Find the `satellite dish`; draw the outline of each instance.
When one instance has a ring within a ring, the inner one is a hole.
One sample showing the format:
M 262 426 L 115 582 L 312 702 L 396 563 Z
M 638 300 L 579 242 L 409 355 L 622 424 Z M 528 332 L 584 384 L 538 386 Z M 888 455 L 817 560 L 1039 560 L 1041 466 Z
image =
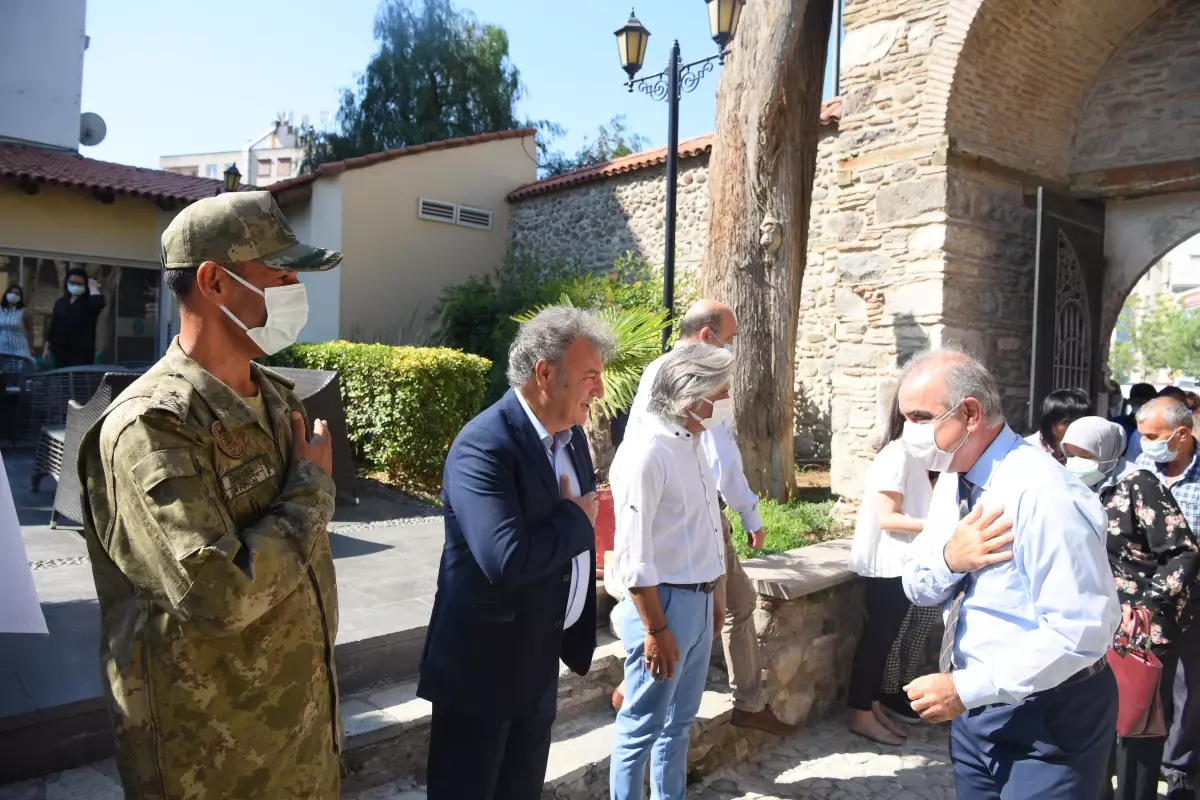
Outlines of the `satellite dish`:
M 106 125 L 104 121 L 99 115 L 92 112 L 81 113 L 80 124 L 80 144 L 84 146 L 95 146 L 102 142 L 106 134 Z

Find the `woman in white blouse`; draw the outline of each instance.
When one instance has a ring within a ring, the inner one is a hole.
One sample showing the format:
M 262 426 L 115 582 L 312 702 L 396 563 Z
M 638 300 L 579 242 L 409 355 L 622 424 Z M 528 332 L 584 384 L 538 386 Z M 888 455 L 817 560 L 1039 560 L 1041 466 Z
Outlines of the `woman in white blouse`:
M 909 454 L 900 441 L 904 419 L 894 398 L 891 413 L 875 459 L 866 474 L 865 489 L 858 515 L 850 559 L 850 568 L 864 578 L 866 619 L 852 665 L 848 702 L 851 712 L 849 727 L 852 732 L 877 742 L 894 745 L 902 744 L 906 735 L 901 727 L 887 716 L 880 703 L 882 679 L 889 652 L 911 604 L 904 591 L 902 579 L 904 552 L 923 527 L 929 508 L 933 488 L 928 473 L 920 463 Z

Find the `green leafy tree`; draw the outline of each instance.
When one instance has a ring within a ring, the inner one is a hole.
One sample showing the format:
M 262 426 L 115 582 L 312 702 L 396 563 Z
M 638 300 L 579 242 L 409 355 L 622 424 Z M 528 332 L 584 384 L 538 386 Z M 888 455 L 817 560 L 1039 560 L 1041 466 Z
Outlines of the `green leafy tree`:
M 323 163 L 439 140 L 519 128 L 530 123 L 517 119 L 516 104 L 524 93 L 518 70 L 510 61 L 508 36 L 502 27 L 481 23 L 468 11 L 459 11 L 450 0 L 384 0 L 377 12 L 373 29 L 378 48 L 353 89 L 344 89 L 332 131 L 303 130 L 304 160 L 302 171 L 311 171 Z M 533 124 L 552 136 L 562 132 L 557 126 L 545 122 Z
M 1110 346 L 1109 357 L 1109 369 L 1114 379 L 1121 383 L 1131 382 L 1138 366 L 1138 362 L 1133 340 L 1135 334 L 1136 320 L 1131 307 L 1128 303 L 1122 308 Z
M 1147 306 L 1136 298 L 1130 298 L 1122 309 L 1110 349 L 1110 370 L 1122 381 L 1136 376 L 1144 378 L 1164 370 L 1173 375 L 1185 374 L 1194 377 L 1200 375 L 1200 318 L 1192 309 L 1184 309 L 1173 296 L 1163 296 Z
M 596 139 L 585 142 L 584 146 L 573 156 L 568 156 L 560 152 L 547 153 L 543 155 L 540 167 L 542 177 L 548 177 L 588 167 L 600 165 L 621 157 L 646 149 L 648 142 L 646 138 L 630 130 L 626 123 L 624 114 L 613 117 L 607 125 L 600 125 Z

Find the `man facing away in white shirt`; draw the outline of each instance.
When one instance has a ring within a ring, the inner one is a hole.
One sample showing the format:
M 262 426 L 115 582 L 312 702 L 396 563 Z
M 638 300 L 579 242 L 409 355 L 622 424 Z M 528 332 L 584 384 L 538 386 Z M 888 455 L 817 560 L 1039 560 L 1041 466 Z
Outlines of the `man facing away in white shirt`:
M 696 343 L 675 349 L 661 366 L 653 383 L 648 410 L 653 417 L 622 442 L 610 471 L 616 519 L 613 575 L 626 594 L 612 612 L 627 655 L 624 668 L 626 697 L 616 720 L 610 774 L 611 800 L 641 800 L 647 760 L 652 760 L 651 783 L 654 800 L 684 800 L 689 732 L 702 698 L 713 640 L 723 623 L 723 610 L 714 603 L 713 592 L 726 564 L 716 484 L 698 437 L 711 424 L 716 406 L 727 397 L 733 358 L 728 352 Z
M 783 736 L 790 735 L 797 727 L 780 721 L 762 696 L 762 673 L 757 635 L 752 617 L 756 602 L 756 592 L 742 568 L 732 541 L 732 528 L 723 514 L 721 520 L 724 541 L 725 572 L 715 592 L 718 604 L 726 610 L 722 638 L 730 685 L 734 696 L 733 725 Z M 714 411 L 715 422 L 699 436 L 705 459 L 713 471 L 720 498 L 740 516 L 752 550 L 763 547 L 764 531 L 758 508 L 758 497 L 750 488 L 744 474 L 740 452 L 733 432 L 732 399 L 720 401 Z M 734 353 L 734 343 L 738 333 L 737 320 L 730 307 L 715 300 L 701 299 L 690 307 L 680 322 L 680 345 L 704 344 Z M 636 436 L 639 428 L 654 419 L 648 410 L 652 385 L 668 354 L 657 359 L 644 370 L 630 413 L 625 436 L 627 440 Z M 620 709 L 624 689 L 623 685 L 614 692 L 613 706 Z

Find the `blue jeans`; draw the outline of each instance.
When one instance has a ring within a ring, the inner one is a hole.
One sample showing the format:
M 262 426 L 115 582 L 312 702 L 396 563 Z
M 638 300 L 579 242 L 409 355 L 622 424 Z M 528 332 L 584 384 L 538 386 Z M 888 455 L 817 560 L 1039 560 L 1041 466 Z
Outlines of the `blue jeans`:
M 685 794 L 690 727 L 699 708 L 706 680 L 713 639 L 712 595 L 659 585 L 658 595 L 668 626 L 678 645 L 680 660 L 670 681 L 655 681 L 645 664 L 645 628 L 631 600 L 627 597 L 613 610 L 627 655 L 625 663 L 625 699 L 616 721 L 610 773 L 611 800 L 642 800 L 646 761 L 651 760 L 651 795 L 654 800 L 683 800 Z

